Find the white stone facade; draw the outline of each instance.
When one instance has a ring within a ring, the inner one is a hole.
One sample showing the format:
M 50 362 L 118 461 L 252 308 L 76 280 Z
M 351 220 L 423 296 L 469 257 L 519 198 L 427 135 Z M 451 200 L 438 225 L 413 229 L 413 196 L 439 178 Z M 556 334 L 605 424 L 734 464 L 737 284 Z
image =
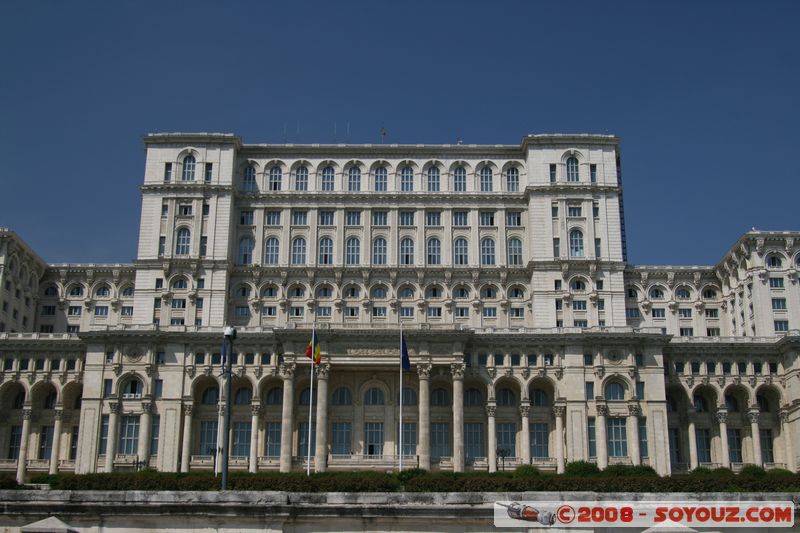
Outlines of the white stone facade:
M 415 368 L 404 376 L 403 464 L 443 470 L 496 469 L 528 462 L 556 472 L 574 460 L 652 465 L 661 475 L 702 465 L 764 464 L 796 470 L 798 347 L 800 343 L 800 232 L 747 232 L 716 267 L 630 266 L 626 261 L 618 139 L 605 135 L 531 135 L 519 145 L 249 145 L 230 134 L 156 134 L 145 137 L 147 152 L 137 261 L 131 265 L 46 265 L 12 232 L 0 229 L 0 302 L 29 302 L 28 320 L 0 318 L 0 469 L 15 470 L 20 480 L 35 472 L 88 472 L 151 467 L 167 471 L 213 469 L 218 461 L 221 330 L 225 324 L 237 325 L 231 465 L 249 471 L 302 469 L 307 451 L 309 364 L 303 353 L 316 324 L 323 355 L 314 391 L 312 459 L 315 470 L 396 467 L 399 456 L 399 343 L 402 324 Z

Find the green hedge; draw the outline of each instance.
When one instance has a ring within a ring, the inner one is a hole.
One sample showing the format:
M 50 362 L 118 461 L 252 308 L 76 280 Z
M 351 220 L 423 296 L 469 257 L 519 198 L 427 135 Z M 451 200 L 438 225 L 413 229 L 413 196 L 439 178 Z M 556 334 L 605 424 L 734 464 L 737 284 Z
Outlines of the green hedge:
M 0 490 L 8 490 L 20 488 L 16 481 L 15 477 L 9 476 L 0 476 Z

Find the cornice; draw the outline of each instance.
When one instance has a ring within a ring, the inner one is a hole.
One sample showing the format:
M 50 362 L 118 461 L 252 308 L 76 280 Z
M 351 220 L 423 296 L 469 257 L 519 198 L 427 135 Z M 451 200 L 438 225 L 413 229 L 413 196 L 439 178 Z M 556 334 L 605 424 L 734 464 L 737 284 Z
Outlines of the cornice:
M 139 186 L 141 193 L 178 193 L 185 194 L 202 195 L 206 193 L 233 193 L 234 189 L 233 185 L 226 185 L 207 183 L 202 181 L 184 182 L 180 182 L 157 183 L 147 183 Z
M 305 205 L 326 206 L 335 204 L 346 203 L 348 207 L 358 207 L 357 203 L 363 203 L 365 207 L 372 207 L 376 204 L 397 205 L 404 207 L 412 207 L 417 204 L 434 205 L 439 202 L 443 203 L 442 208 L 460 208 L 465 204 L 479 204 L 490 209 L 495 201 L 499 208 L 518 204 L 522 208 L 527 206 L 527 195 L 523 193 L 495 192 L 447 192 L 433 193 L 424 191 L 410 192 L 385 192 L 365 191 L 359 192 L 337 191 L 279 191 L 245 192 L 236 190 L 236 200 L 273 204 L 285 204 L 291 201 L 298 201 Z
M 619 186 L 615 184 L 604 184 L 584 182 L 555 182 L 557 183 L 538 184 L 528 185 L 525 189 L 526 197 L 530 196 L 534 194 L 549 193 L 573 194 L 576 193 L 609 193 L 607 192 L 617 193 L 621 190 Z
M 202 132 L 198 133 L 170 132 L 162 133 L 148 133 L 142 138 L 145 146 L 151 145 L 168 144 L 191 144 L 195 146 L 205 144 L 234 144 L 237 148 L 241 146 L 241 138 L 233 133 L 208 133 Z

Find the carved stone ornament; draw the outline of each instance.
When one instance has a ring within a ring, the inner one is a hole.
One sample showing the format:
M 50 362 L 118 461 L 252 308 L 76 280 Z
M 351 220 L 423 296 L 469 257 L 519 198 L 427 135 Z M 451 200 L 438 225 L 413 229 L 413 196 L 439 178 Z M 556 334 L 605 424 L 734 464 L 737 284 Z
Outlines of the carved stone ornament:
M 113 413 L 120 413 L 122 405 L 120 402 L 110 402 L 109 404 L 109 408 L 112 414 Z
M 122 364 L 118 363 L 115 363 L 113 366 L 113 370 L 116 376 L 118 376 L 121 374 L 122 370 Z
M 641 416 L 642 412 L 640 405 L 636 403 L 629 403 L 628 406 L 629 415 L 632 416 L 637 417 Z
M 782 423 L 787 423 L 788 421 L 789 415 L 789 411 L 787 408 L 783 408 L 779 410 L 779 416 Z
M 728 418 L 728 414 L 727 410 L 723 409 L 721 409 L 716 412 L 715 416 L 717 420 L 718 423 L 727 423 Z
M 523 367 L 521 371 L 521 376 L 525 379 L 527 379 L 528 378 L 530 374 L 530 370 L 529 367 Z
M 496 406 L 486 406 L 486 410 L 487 416 L 491 417 L 495 417 L 496 415 Z
M 426 363 L 417 363 L 417 370 L 419 379 L 429 379 L 431 370 L 431 365 Z
M 555 369 L 554 374 L 557 380 L 561 380 L 563 377 L 563 368 L 559 367 Z
M 145 402 L 142 402 L 142 409 L 143 413 L 151 413 L 153 406 L 152 402 L 147 401 L 143 401 Z
M 608 406 L 604 404 L 598 404 L 596 407 L 598 417 L 599 416 L 607 416 L 608 414 Z
M 526 405 L 520 405 L 519 409 L 520 413 L 520 414 L 523 418 L 527 418 L 529 416 L 530 412 L 530 406 Z
M 251 415 L 258 416 L 260 415 L 262 409 L 260 404 L 251 404 Z
M 595 376 L 598 378 L 603 378 L 605 371 L 604 367 L 602 366 L 595 366 L 594 369 Z
M 757 424 L 759 419 L 760 412 L 756 409 L 752 409 L 748 411 L 747 416 L 751 424 Z
M 185 367 L 185 373 L 191 378 L 193 378 L 195 374 L 195 366 L 191 365 Z
M 183 407 L 183 411 L 184 415 L 188 416 L 192 416 L 193 412 L 193 405 L 189 404 L 184 404 Z
M 451 375 L 453 379 L 463 379 L 464 377 L 465 367 L 464 363 L 452 363 L 450 366 Z
M 564 415 L 566 410 L 564 405 L 554 405 L 553 408 L 553 413 L 556 418 L 562 418 Z
M 330 371 L 330 365 L 327 363 L 322 363 L 316 367 L 316 375 L 318 379 L 328 379 Z
M 496 368 L 494 367 L 490 367 L 486 369 L 487 373 L 488 374 L 490 378 L 494 379 L 496 375 Z
M 294 374 L 295 365 L 291 364 L 284 364 L 286 363 L 280 365 L 280 370 L 281 376 L 285 379 L 292 379 Z
M 755 387 L 756 385 L 756 377 L 754 376 L 750 376 L 749 378 L 749 382 L 751 387 Z

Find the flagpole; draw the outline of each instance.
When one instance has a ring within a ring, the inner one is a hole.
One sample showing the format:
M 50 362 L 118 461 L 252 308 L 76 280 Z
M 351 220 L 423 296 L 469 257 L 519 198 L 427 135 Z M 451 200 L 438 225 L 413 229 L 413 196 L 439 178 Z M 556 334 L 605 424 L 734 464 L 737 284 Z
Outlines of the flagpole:
M 402 320 L 400 323 L 400 399 L 399 403 L 400 407 L 399 424 L 399 471 L 402 471 L 403 451 L 403 408 L 403 352 L 402 347 L 403 339 Z
M 312 329 L 312 351 L 310 361 L 310 390 L 309 407 L 308 426 L 307 449 L 307 476 L 310 476 L 311 443 L 312 427 L 313 388 L 314 375 L 316 338 L 315 328 L 317 324 L 314 322 Z

